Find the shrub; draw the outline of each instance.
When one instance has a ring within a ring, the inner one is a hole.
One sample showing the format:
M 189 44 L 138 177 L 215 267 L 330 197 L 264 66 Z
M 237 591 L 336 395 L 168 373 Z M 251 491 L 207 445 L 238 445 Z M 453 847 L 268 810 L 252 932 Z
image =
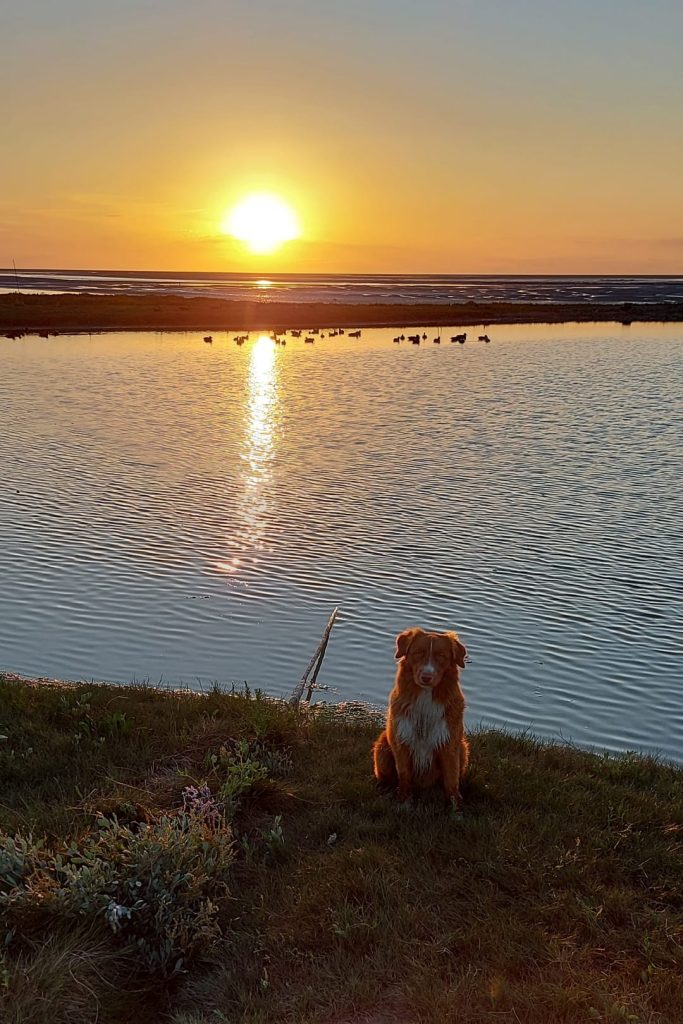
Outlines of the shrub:
M 42 842 L 34 842 L 32 835 L 24 837 L 18 834 L 13 837 L 6 835 L 0 834 L 0 898 L 22 884 L 25 877 L 33 871 L 39 862 L 42 851 Z
M 152 824 L 123 825 L 116 819 L 98 819 L 97 830 L 56 857 L 20 838 L 0 837 L 0 904 L 15 922 L 40 910 L 55 917 L 105 923 L 122 944 L 136 946 L 145 969 L 168 976 L 179 972 L 186 963 L 206 951 L 221 934 L 216 898 L 227 893 L 226 877 L 233 858 L 232 832 L 221 823 L 213 828 L 204 817 L 184 811 L 173 817 L 164 817 Z

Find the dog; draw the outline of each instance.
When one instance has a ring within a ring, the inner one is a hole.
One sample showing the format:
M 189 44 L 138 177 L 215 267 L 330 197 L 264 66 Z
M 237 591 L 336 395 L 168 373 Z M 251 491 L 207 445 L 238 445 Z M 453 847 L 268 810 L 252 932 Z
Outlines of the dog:
M 415 626 L 397 635 L 395 657 L 399 662 L 394 686 L 389 699 L 386 727 L 375 742 L 373 749 L 374 774 L 381 787 L 397 788 L 399 800 L 408 804 L 416 792 L 440 782 L 452 807 L 458 811 L 462 808 L 461 781 L 469 762 L 469 746 L 464 733 L 465 698 L 460 686 L 460 670 L 465 667 L 466 649 L 455 632 L 430 632 Z

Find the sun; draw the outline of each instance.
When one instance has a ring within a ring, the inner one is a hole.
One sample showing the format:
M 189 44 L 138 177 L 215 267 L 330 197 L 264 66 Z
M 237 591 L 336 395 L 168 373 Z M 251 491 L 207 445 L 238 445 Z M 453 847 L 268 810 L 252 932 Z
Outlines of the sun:
M 278 196 L 268 193 L 253 193 L 244 198 L 226 214 L 221 224 L 222 231 L 244 242 L 253 253 L 260 254 L 271 253 L 285 242 L 298 238 L 301 232 L 297 215 L 291 206 Z

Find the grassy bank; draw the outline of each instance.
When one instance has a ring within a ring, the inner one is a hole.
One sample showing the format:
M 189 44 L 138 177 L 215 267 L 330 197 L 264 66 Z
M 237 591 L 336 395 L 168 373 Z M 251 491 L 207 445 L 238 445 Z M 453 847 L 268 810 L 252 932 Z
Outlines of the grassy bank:
M 54 294 L 11 293 L 0 296 L 0 333 L 55 331 L 63 333 L 112 330 L 259 330 L 318 327 L 442 325 L 461 326 L 484 324 L 587 322 L 683 322 L 683 302 L 605 303 L 483 303 L 386 305 L 326 303 L 295 303 L 240 301 L 198 297 L 132 295 Z
M 0 969 L 0 1017 L 6 1024 L 140 1021 L 203 1024 L 226 1022 L 495 1022 L 676 1022 L 683 1020 L 683 772 L 644 758 L 599 756 L 490 731 L 474 735 L 464 821 L 451 818 L 436 796 L 408 813 L 374 789 L 368 753 L 377 728 L 370 719 L 337 712 L 299 713 L 256 695 L 168 694 L 144 688 L 33 685 L 0 678 L 0 915 L 0 936 L 7 937 Z

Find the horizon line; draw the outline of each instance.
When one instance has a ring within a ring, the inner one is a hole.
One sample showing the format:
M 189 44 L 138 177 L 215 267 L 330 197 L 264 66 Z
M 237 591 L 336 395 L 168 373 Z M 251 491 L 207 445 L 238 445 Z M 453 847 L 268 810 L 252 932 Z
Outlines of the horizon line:
M 138 269 L 116 268 L 52 267 L 13 267 L 0 267 L 0 274 L 69 274 L 154 275 L 177 276 L 188 275 L 214 277 L 230 276 L 251 279 L 275 280 L 295 277 L 304 278 L 338 277 L 367 279 L 368 278 L 492 278 L 496 277 L 513 278 L 582 278 L 586 279 L 623 278 L 683 278 L 683 271 L 654 273 L 620 272 L 587 273 L 581 271 L 554 273 L 460 271 L 452 272 L 387 272 L 293 271 L 289 272 L 281 271 L 271 272 L 263 271 L 167 270 L 155 268 Z

